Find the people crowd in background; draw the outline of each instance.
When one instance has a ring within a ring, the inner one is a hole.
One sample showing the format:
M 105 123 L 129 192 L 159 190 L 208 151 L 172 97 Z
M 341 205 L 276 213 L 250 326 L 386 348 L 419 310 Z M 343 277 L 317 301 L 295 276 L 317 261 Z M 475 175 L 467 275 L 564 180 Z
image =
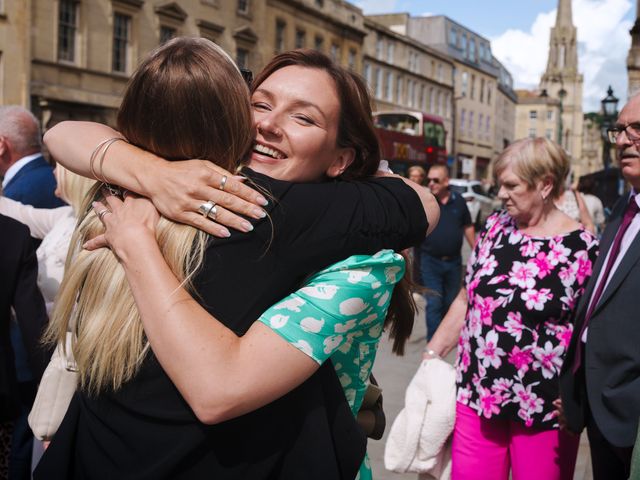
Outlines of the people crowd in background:
M 528 138 L 511 143 L 493 162 L 496 195 L 503 205 L 480 226 L 474 226 L 464 197 L 450 189 L 448 165 L 410 166 L 404 179 L 381 167 L 380 149 L 373 126 L 371 101 L 363 80 L 315 50 L 297 50 L 276 55 L 249 85 L 224 50 L 205 39 L 176 38 L 151 51 L 132 76 L 118 113 L 117 130 L 90 122 L 62 122 L 44 136 L 56 171 L 43 156 L 38 120 L 23 107 L 0 107 L 0 170 L 4 195 L 0 197 L 0 273 L 0 478 L 49 478 L 119 477 L 123 473 L 138 478 L 360 478 L 373 478 L 366 452 L 366 438 L 357 422 L 383 332 L 391 337 L 394 352 L 402 354 L 417 312 L 411 292 L 421 291 L 426 301 L 426 341 L 423 362 L 439 362 L 455 349 L 455 413 L 449 454 L 452 479 L 573 479 L 580 434 L 586 427 L 595 480 L 625 479 L 640 469 L 640 450 L 634 453 L 640 413 L 640 334 L 633 299 L 640 284 L 640 216 L 640 97 L 631 98 L 609 134 L 616 144 L 622 174 L 632 187 L 606 219 L 591 178 L 582 178 L 574 189 L 567 152 L 547 138 Z M 52 349 L 66 345 L 78 368 L 75 392 L 47 451 L 34 454 L 27 416 Z M 413 246 L 414 280 L 405 262 Z M 472 250 L 463 270 L 463 242 Z

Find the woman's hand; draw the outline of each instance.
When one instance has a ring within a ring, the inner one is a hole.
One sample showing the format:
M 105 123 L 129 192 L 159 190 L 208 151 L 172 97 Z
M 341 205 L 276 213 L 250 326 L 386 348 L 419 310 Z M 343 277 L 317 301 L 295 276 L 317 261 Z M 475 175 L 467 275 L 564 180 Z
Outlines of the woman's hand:
M 141 178 L 145 192 L 159 211 L 166 217 L 178 222 L 188 224 L 217 237 L 226 237 L 230 235 L 228 227 L 244 232 L 250 232 L 253 228 L 250 222 L 240 217 L 242 215 L 257 219 L 266 217 L 266 213 L 262 207 L 269 204 L 265 197 L 252 188 L 243 184 L 244 177 L 236 176 L 209 161 L 197 160 L 158 163 L 158 168 L 150 175 Z M 215 221 L 199 212 L 199 206 L 208 201 L 215 203 L 216 207 Z
M 155 230 L 160 217 L 158 212 L 150 200 L 126 191 L 124 200 L 113 194 L 105 193 L 105 202 L 94 202 L 93 207 L 96 214 L 105 226 L 105 233 L 86 242 L 83 247 L 88 250 L 93 250 L 103 247 L 110 247 L 119 258 L 126 259 L 128 255 L 134 254 L 133 250 L 147 244 L 147 240 L 155 243 Z

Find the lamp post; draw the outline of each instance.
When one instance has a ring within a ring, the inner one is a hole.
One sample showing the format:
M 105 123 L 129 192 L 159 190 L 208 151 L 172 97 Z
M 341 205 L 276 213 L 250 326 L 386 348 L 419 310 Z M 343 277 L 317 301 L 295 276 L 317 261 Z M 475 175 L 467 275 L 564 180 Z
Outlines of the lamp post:
M 613 91 L 611 86 L 609 86 L 607 92 L 607 96 L 601 100 L 602 110 L 602 121 L 601 134 L 603 142 L 603 154 L 602 152 L 604 169 L 608 171 L 611 161 L 611 157 L 610 152 L 611 148 L 611 144 L 608 139 L 607 131 L 613 124 L 618 115 L 617 108 L 619 99 L 613 95 Z

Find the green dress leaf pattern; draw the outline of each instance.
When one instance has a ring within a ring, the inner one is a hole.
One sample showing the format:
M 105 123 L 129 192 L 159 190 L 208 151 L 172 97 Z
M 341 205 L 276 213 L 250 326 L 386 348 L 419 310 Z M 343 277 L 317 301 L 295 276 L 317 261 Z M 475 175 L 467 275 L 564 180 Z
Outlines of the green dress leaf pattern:
M 352 411 L 356 415 L 362 403 L 383 329 L 384 322 L 394 287 L 405 273 L 405 263 L 403 257 L 391 250 L 382 250 L 373 255 L 355 255 L 332 265 L 316 274 L 301 288 L 267 310 L 259 319 L 291 344 L 320 364 L 331 359 Z M 371 479 L 368 457 L 364 459 L 358 478 L 362 480 Z

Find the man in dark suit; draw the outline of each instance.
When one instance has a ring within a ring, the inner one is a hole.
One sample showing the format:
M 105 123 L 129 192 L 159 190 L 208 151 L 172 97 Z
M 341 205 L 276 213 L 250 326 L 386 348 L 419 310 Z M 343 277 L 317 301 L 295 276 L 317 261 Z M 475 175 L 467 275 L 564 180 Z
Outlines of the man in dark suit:
M 20 202 L 39 208 L 53 208 L 65 205 L 55 194 L 56 182 L 52 168 L 45 160 L 41 153 L 41 137 L 40 128 L 36 118 L 25 108 L 18 106 L 5 106 L 0 108 L 0 174 L 3 178 L 2 184 L 4 196 Z
M 41 153 L 41 134 L 38 122 L 32 113 L 20 106 L 2 106 L 0 110 L 0 174 L 3 178 L 2 184 L 4 196 L 38 208 L 54 208 L 65 204 L 54 195 L 56 183 L 52 168 L 45 160 Z M 12 441 L 12 463 L 17 466 L 30 464 L 32 444 L 32 435 L 27 423 L 27 416 L 33 402 L 37 385 L 34 373 L 30 371 L 24 346 L 25 342 L 21 335 L 21 331 L 12 324 L 10 333 L 15 357 L 18 385 L 22 393 L 23 413 L 15 424 Z M 30 478 L 30 471 L 27 467 L 20 475 L 13 474 L 11 478 Z M 34 241 L 35 246 L 40 244 Z
M 21 414 L 25 396 L 30 398 L 34 392 L 25 391 L 18 381 L 13 352 L 9 336 L 12 308 L 21 331 L 30 369 L 34 377 L 34 383 L 39 380 L 46 366 L 48 355 L 40 345 L 40 340 L 47 321 L 45 303 L 37 284 L 38 266 L 34 248 L 30 239 L 29 230 L 26 226 L 8 217 L 0 215 L 0 279 L 0 354 L 0 423 L 16 419 Z M 9 478 L 25 478 L 23 471 L 30 471 L 30 457 L 17 459 L 12 456 L 9 467 Z
M 615 207 L 601 240 L 600 253 L 584 295 L 577 307 L 573 334 L 560 377 L 563 417 L 569 430 L 578 433 L 586 426 L 590 445 L 594 480 L 628 479 L 632 449 L 636 438 L 640 410 L 640 224 L 640 96 L 636 95 L 623 108 L 614 127 L 609 132 L 610 140 L 615 143 L 622 174 L 632 187 L 631 195 L 624 195 Z

